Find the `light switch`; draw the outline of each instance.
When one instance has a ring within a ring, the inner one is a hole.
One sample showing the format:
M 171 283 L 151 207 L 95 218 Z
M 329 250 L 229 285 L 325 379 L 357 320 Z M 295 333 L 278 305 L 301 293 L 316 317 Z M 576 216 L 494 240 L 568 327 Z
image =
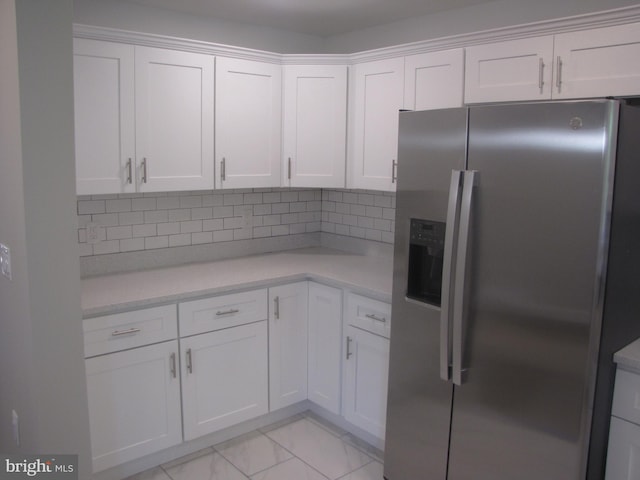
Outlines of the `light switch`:
M 0 243 L 0 267 L 2 274 L 10 280 L 12 279 L 11 272 L 11 265 L 10 252 L 9 248 L 5 245 Z

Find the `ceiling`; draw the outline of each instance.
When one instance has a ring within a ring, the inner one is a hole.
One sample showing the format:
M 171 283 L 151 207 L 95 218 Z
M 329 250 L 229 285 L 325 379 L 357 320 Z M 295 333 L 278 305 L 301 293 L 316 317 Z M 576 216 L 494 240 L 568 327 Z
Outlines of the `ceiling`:
M 416 16 L 421 16 L 483 3 L 487 3 L 492 0 L 125 0 L 132 3 L 171 10 L 179 12 L 243 23 L 269 27 L 326 37 L 405 19 Z

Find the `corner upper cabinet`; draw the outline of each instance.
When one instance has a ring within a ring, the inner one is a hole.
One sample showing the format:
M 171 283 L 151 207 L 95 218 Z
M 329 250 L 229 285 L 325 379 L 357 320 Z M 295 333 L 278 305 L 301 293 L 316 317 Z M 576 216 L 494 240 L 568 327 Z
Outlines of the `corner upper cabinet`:
M 133 170 L 135 161 L 134 58 L 134 46 L 86 39 L 74 39 L 74 90 L 75 124 L 76 188 L 77 195 L 136 192 L 136 181 Z
M 640 23 L 635 23 L 555 35 L 556 69 L 555 73 L 553 98 L 575 98 L 640 95 Z
M 472 103 L 551 99 L 554 36 L 544 36 L 466 47 L 465 74 L 465 103 Z
M 398 127 L 399 111 L 403 108 L 404 98 L 404 57 L 355 64 L 352 68 L 350 82 L 350 103 L 348 161 L 348 172 L 347 187 L 378 190 L 395 191 L 395 179 L 397 163 Z
M 136 147 L 140 180 L 139 191 L 200 190 L 213 188 L 214 74 L 214 58 L 209 55 L 146 47 L 136 47 L 136 91 Z
M 276 187 L 280 186 L 282 100 L 282 79 L 281 66 L 276 64 L 223 57 L 217 57 L 216 62 L 216 130 L 215 134 L 216 146 L 216 188 L 249 188 Z
M 347 99 L 347 65 L 284 65 L 283 70 L 283 160 L 283 185 L 294 187 L 345 188 Z
M 463 105 L 464 80 L 464 49 L 456 49 L 412 55 L 405 57 L 405 81 L 404 93 L 405 97 L 404 104 L 406 109 L 413 110 L 427 110 L 443 108 L 455 108 Z
M 77 194 L 95 194 L 213 189 L 213 119 L 214 58 L 209 55 L 83 39 L 74 39 L 74 80 Z

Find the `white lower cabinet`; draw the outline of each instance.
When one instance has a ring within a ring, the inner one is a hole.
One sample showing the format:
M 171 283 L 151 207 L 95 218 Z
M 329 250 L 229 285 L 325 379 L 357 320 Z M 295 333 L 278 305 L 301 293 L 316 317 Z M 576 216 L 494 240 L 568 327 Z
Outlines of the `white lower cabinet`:
M 344 342 L 345 347 L 343 376 L 344 401 L 343 410 L 346 420 L 380 439 L 384 439 L 385 433 L 389 353 L 389 337 L 391 317 L 391 308 L 390 304 L 358 295 L 350 292 L 346 298 Z
M 183 420 L 185 440 L 190 440 L 266 413 L 268 412 L 268 376 L 266 360 L 267 356 L 267 321 L 234 327 L 181 339 Z
M 83 321 L 89 408 L 94 472 L 98 472 L 252 419 L 276 410 L 308 400 L 380 439 L 384 439 L 389 343 L 390 305 L 349 292 L 343 309 L 343 290 L 306 280 L 290 284 L 227 294 L 89 319 Z M 342 344 L 343 338 L 346 343 L 346 361 Z
M 640 478 L 640 404 L 638 400 L 640 396 L 640 374 L 634 373 L 618 368 L 616 374 L 609 439 L 605 480 L 635 480 Z
M 309 281 L 309 297 L 308 320 L 309 335 L 308 342 L 308 399 L 338 416 L 341 412 L 341 357 L 342 319 L 342 290 Z
M 269 318 L 269 376 L 270 410 L 276 410 L 307 399 L 307 349 L 308 327 L 307 323 L 308 287 L 308 281 L 269 288 L 270 311 Z
M 385 430 L 388 375 L 389 340 L 385 338 L 349 325 L 346 327 L 345 344 L 346 351 L 344 367 L 345 383 L 345 394 L 344 415 L 346 420 L 379 438 L 384 440 Z
M 174 340 L 86 359 L 87 386 L 94 473 L 102 470 L 178 444 L 182 441 L 180 410 L 180 380 L 177 375 L 178 342 Z

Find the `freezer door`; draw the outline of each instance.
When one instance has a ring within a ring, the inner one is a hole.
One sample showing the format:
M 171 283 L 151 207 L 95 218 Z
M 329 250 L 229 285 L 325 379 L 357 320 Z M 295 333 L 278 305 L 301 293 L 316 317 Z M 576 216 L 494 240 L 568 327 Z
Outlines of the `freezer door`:
M 452 169 L 464 169 L 466 142 L 466 109 L 400 113 L 398 184 L 396 196 L 396 222 L 392 313 L 393 319 L 390 340 L 389 386 L 385 448 L 384 475 L 389 480 L 444 480 L 446 476 L 449 428 L 453 385 L 440 379 L 440 307 L 406 298 L 407 288 L 409 253 L 410 219 L 440 222 L 446 222 Z
M 616 102 L 592 102 L 472 107 L 469 117 L 468 169 L 477 171 L 471 207 L 471 223 L 462 333 L 462 385 L 455 388 L 450 448 L 449 480 L 584 480 L 594 373 L 594 352 L 599 332 L 601 271 L 604 260 L 604 242 L 613 170 L 609 130 L 615 130 L 618 106 Z

